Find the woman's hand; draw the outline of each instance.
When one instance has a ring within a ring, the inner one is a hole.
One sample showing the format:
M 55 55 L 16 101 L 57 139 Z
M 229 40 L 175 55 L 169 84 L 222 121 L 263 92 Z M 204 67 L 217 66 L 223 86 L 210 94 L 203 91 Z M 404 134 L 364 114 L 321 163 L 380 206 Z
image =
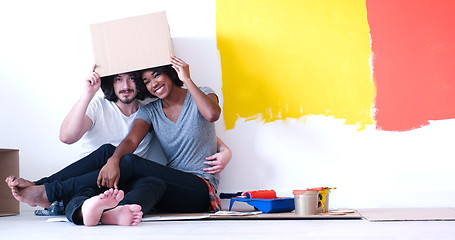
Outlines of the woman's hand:
M 119 166 L 118 161 L 114 161 L 110 159 L 109 159 L 105 165 L 101 169 L 97 179 L 97 184 L 100 188 L 101 186 L 105 187 L 112 188 L 112 187 L 116 189 L 118 188 L 117 186 L 120 176 L 120 170 Z
M 190 75 L 189 66 L 187 63 L 173 55 L 171 55 L 171 60 L 172 66 L 176 71 L 180 80 L 185 84 L 190 81 L 191 81 Z

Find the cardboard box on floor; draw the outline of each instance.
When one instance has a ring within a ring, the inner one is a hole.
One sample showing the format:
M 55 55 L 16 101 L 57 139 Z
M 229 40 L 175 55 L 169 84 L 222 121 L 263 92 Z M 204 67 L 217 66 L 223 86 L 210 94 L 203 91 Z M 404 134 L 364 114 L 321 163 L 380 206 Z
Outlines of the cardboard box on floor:
M 19 203 L 11 194 L 11 192 L 7 185 L 3 182 L 9 175 L 19 176 L 19 150 L 15 149 L 6 149 L 0 148 L 0 179 L 3 183 L 0 183 L 0 216 L 5 216 L 16 215 L 20 213 L 20 207 Z
M 95 62 L 97 66 L 96 71 L 101 77 L 127 72 L 145 69 L 158 66 L 170 65 L 170 55 L 173 54 L 173 50 L 170 32 L 165 11 L 100 23 L 90 25 L 91 27 Z

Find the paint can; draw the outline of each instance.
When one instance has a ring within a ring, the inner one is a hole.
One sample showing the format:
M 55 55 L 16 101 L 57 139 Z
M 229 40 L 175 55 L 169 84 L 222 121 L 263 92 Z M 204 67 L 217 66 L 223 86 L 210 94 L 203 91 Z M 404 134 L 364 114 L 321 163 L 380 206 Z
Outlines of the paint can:
M 295 212 L 298 215 L 316 215 L 317 213 L 318 205 L 318 201 L 319 191 L 315 190 L 294 190 L 293 192 L 294 196 Z
M 330 190 L 329 188 L 324 188 L 320 190 L 319 189 L 318 202 L 318 213 L 328 213 L 329 200 L 329 196 Z
M 317 191 L 319 192 L 318 199 L 318 207 L 317 212 L 320 213 L 328 213 L 329 209 L 329 194 L 331 189 L 336 189 L 336 187 L 319 187 L 315 188 L 309 188 L 306 190 Z

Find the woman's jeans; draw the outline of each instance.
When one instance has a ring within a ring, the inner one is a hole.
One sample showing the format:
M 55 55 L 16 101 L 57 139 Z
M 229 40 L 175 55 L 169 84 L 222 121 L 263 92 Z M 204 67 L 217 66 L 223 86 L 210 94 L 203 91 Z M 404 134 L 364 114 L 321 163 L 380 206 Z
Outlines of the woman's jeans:
M 118 206 L 129 204 L 137 204 L 141 206 L 141 209 L 144 214 L 148 214 L 154 212 L 154 207 L 161 198 L 165 190 L 165 183 L 159 179 L 154 177 L 143 177 L 134 181 L 124 188 L 125 195 L 123 199 L 119 202 Z M 83 225 L 83 220 L 81 210 L 82 205 L 86 200 L 103 192 L 100 188 L 87 188 L 76 194 L 67 205 L 65 209 L 65 214 L 68 220 L 78 225 Z
M 133 154 L 127 154 L 121 159 L 119 165 L 120 169 L 119 190 L 140 178 L 145 177 L 154 177 L 161 180 L 165 183 L 165 191 L 155 207 L 158 211 L 177 212 L 200 212 L 207 211 L 210 207 L 208 187 L 205 181 L 197 175 L 176 170 L 137 156 Z M 100 170 L 115 151 L 115 147 L 109 144 L 105 144 L 87 156 L 75 162 L 49 177 L 43 178 L 36 182 L 37 185 L 44 184 L 48 201 L 51 202 L 63 200 L 65 205 L 75 196 L 83 190 L 90 188 L 94 189 L 98 188 L 97 183 L 97 178 Z

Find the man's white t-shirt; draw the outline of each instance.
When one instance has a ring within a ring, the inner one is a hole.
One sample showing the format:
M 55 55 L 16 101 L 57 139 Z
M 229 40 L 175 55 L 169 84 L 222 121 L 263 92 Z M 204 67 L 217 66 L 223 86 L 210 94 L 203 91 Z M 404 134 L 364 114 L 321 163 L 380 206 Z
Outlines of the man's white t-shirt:
M 90 103 L 87 110 L 86 115 L 92 120 L 93 124 L 92 126 L 82 138 L 81 144 L 83 149 L 82 158 L 97 149 L 104 144 L 109 143 L 117 147 L 120 143 L 128 134 L 133 125 L 137 112 L 136 112 L 130 116 L 126 116 L 123 114 L 115 103 L 104 98 L 104 96 L 95 96 Z M 150 155 L 151 148 L 149 146 L 152 140 L 152 134 L 148 133 L 138 147 L 134 153 L 139 156 L 146 158 Z M 143 106 L 140 103 L 140 108 Z

